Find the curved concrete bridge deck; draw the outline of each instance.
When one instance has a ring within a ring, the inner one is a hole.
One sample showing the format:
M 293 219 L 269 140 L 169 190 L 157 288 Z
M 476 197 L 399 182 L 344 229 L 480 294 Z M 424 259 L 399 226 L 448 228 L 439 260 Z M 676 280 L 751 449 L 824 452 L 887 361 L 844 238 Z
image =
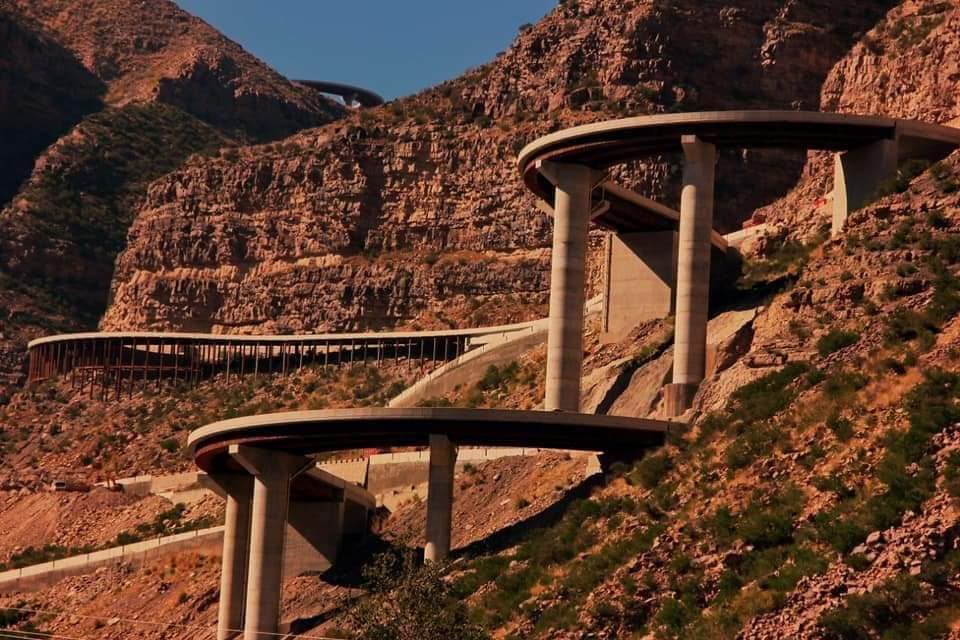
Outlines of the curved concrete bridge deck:
M 292 82 L 309 87 L 317 91 L 341 97 L 347 105 L 356 104 L 366 108 L 375 107 L 384 104 L 384 99 L 378 94 L 372 91 L 362 88 L 347 84 L 327 81 L 307 80 L 299 79 Z
M 221 421 L 198 429 L 190 434 L 188 444 L 198 466 L 226 490 L 227 496 L 219 613 L 220 639 L 227 639 L 230 629 L 244 629 L 244 639 L 277 632 L 283 567 L 284 532 L 289 521 L 307 514 L 294 508 L 310 502 L 316 480 L 302 473 L 316 466 L 309 454 L 369 446 L 430 445 L 425 558 L 432 561 L 445 558 L 450 548 L 454 470 L 457 445 L 525 446 L 590 450 L 637 450 L 661 445 L 672 423 L 651 420 L 557 412 L 438 408 L 396 409 L 379 408 L 278 413 Z
M 198 466 L 210 474 L 239 470 L 229 451 L 232 446 L 252 446 L 295 455 L 306 455 L 331 451 L 378 447 L 423 446 L 429 445 L 431 436 L 442 435 L 455 445 L 552 448 L 589 451 L 606 450 L 641 449 L 661 444 L 672 423 L 658 420 L 563 412 L 446 408 L 361 408 L 277 413 L 231 419 L 205 426 L 189 434 L 188 445 Z
M 552 200 L 553 184 L 539 172 L 538 163 L 549 161 L 581 164 L 602 170 L 634 159 L 656 155 L 683 152 L 682 137 L 691 135 L 719 148 L 786 148 L 846 151 L 882 141 L 898 142 L 897 157 L 901 159 L 948 153 L 960 145 L 960 129 L 948 126 L 886 117 L 803 111 L 745 110 L 684 113 L 636 117 L 602 122 L 570 128 L 543 137 L 526 146 L 520 153 L 518 163 L 526 185 L 543 199 Z
M 724 111 L 645 116 L 595 123 L 559 131 L 532 142 L 519 153 L 518 167 L 525 184 L 554 216 L 554 233 L 547 371 L 546 409 L 577 410 L 582 359 L 582 317 L 575 311 L 582 306 L 585 278 L 586 238 L 591 222 L 614 232 L 607 253 L 606 298 L 619 308 L 618 329 L 622 334 L 632 322 L 673 313 L 676 319 L 673 383 L 664 390 L 668 413 L 678 415 L 691 406 L 694 393 L 705 374 L 706 331 L 712 261 L 716 266 L 717 236 L 712 224 L 717 149 L 756 148 L 820 149 L 835 152 L 832 228 L 835 236 L 842 232 L 849 212 L 867 203 L 897 171 L 899 161 L 916 158 L 937 160 L 960 146 L 960 128 L 884 117 L 812 112 L 782 111 Z M 612 183 L 606 171 L 615 165 L 651 156 L 683 153 L 683 183 L 679 213 Z
M 285 335 L 264 336 L 145 332 L 97 332 L 57 335 L 34 340 L 29 343 L 28 383 L 67 375 L 74 387 L 89 391 L 92 396 L 98 391 L 103 398 L 133 393 L 135 388 L 170 380 L 194 384 L 215 374 L 238 375 L 283 374 L 306 365 L 342 366 L 360 363 L 404 363 L 408 366 L 421 368 L 456 359 L 468 351 L 483 345 L 538 331 L 537 321 L 509 325 L 438 331 Z

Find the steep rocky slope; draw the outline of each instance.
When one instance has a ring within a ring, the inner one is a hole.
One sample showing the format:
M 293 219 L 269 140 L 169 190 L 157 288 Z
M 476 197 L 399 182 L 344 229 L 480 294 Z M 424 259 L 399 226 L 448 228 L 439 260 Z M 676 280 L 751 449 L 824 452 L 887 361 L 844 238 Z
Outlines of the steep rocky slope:
M 153 184 L 131 231 L 129 247 L 119 258 L 113 303 L 102 324 L 109 328 L 211 328 L 224 331 L 324 330 L 418 323 L 442 310 L 448 324 L 469 323 L 474 306 L 490 302 L 489 321 L 511 319 L 519 314 L 495 312 L 509 296 L 521 296 L 527 318 L 540 311 L 546 288 L 550 224 L 520 185 L 513 162 L 516 151 L 533 138 L 562 126 L 620 115 L 711 108 L 816 106 L 824 77 L 853 41 L 881 15 L 885 3 L 862 2 L 838 11 L 828 2 L 624 2 L 605 0 L 566 3 L 520 34 L 511 48 L 491 63 L 436 88 L 332 126 L 300 134 L 282 144 L 248 148 L 228 158 L 197 160 Z M 754 209 L 786 191 L 798 177 L 803 158 L 787 154 L 750 154 L 725 156 L 720 185 L 720 220 L 733 228 Z M 653 161 L 624 172 L 625 182 L 670 202 L 676 193 L 677 165 Z M 767 169 L 765 184 L 742 188 L 741 164 L 749 162 Z
M 42 492 L 53 479 L 70 479 L 88 483 L 138 475 L 173 473 L 194 468 L 184 447 L 189 432 L 205 424 L 226 418 L 282 411 L 383 405 L 415 379 L 417 373 L 402 364 L 381 368 L 359 366 L 338 368 L 309 367 L 288 376 L 249 376 L 227 382 L 222 375 L 191 388 L 187 386 L 139 389 L 130 398 L 104 400 L 86 390 L 72 390 L 67 381 L 42 383 L 14 395 L 0 413 L 0 486 Z
M 574 501 L 531 526 L 472 548 L 450 568 L 451 587 L 495 637 L 566 638 L 956 638 L 960 534 L 960 275 L 960 153 L 940 163 L 904 176 L 890 194 L 855 213 L 843 238 L 827 241 L 821 233 L 829 178 L 827 158 L 813 156 L 796 190 L 756 214 L 782 228 L 747 262 L 747 289 L 727 302 L 733 308 L 762 306 L 720 353 L 724 366 L 702 386 L 688 430 L 642 460 L 615 464 L 586 500 Z M 715 102 L 688 102 L 701 92 L 666 90 L 683 104 L 733 106 L 719 72 L 741 63 L 752 87 L 779 93 L 757 97 L 759 106 L 782 106 L 797 98 L 857 111 L 871 110 L 948 121 L 957 83 L 950 70 L 958 9 L 953 2 L 903 3 L 876 25 L 859 7 L 793 4 L 777 7 L 670 4 L 582 3 L 564 6 L 522 36 L 503 60 L 522 47 L 541 67 L 495 64 L 437 90 L 349 122 L 297 135 L 282 145 L 243 148 L 233 157 L 200 158 L 153 184 L 123 257 L 107 326 L 207 327 L 239 331 L 390 324 L 395 322 L 456 323 L 541 312 L 544 256 L 550 221 L 524 214 L 511 168 L 496 168 L 529 133 L 610 114 L 598 91 L 630 101 L 629 81 L 572 87 L 554 76 L 563 60 L 599 56 L 628 68 L 638 47 L 659 47 L 681 33 L 694 43 L 705 26 L 718 26 L 719 51 L 750 52 L 697 61 L 674 45 L 663 68 L 713 69 L 697 86 Z M 229 401 L 198 393 L 169 414 L 158 398 L 138 399 L 132 415 L 108 414 L 118 424 L 116 440 L 96 449 L 96 426 L 106 409 L 80 407 L 79 452 L 52 450 L 46 415 L 71 426 L 77 418 L 53 388 L 34 391 L 49 405 L 41 418 L 29 393 L 19 395 L 5 418 L 17 440 L 5 458 L 27 486 L 40 481 L 43 466 L 75 468 L 79 453 L 110 451 L 128 468 L 176 468 L 186 462 L 160 447 L 180 423 L 230 411 L 302 406 L 296 394 L 309 381 L 296 379 Z M 152 633 L 79 616 L 107 617 L 101 601 L 121 583 L 119 604 L 145 619 L 170 618 L 210 624 L 216 586 L 215 562 L 186 555 L 176 567 L 120 568 L 68 581 L 34 598 L 45 609 L 67 603 L 74 611 L 48 620 L 58 632 L 85 628 L 115 639 Z M 619 382 L 597 381 L 597 407 L 630 406 L 659 375 L 665 327 L 655 322 L 613 348 L 588 344 L 591 375 L 611 364 Z M 508 372 L 500 370 L 439 402 L 529 407 L 539 402 L 542 352 L 533 351 Z M 539 88 L 526 97 L 557 121 L 545 124 L 507 116 L 521 85 Z M 624 173 L 652 192 L 671 190 L 666 166 L 653 164 Z M 783 181 L 743 202 L 769 200 L 799 176 L 798 160 L 780 157 Z M 298 582 L 286 603 L 325 598 L 331 592 L 314 578 Z M 619 24 L 670 27 L 616 46 Z M 124 442 L 139 425 L 152 457 L 136 460 Z M 853 20 L 867 35 L 827 73 L 834 61 L 854 35 Z M 469 95 L 457 114 L 428 105 Z M 779 65 L 802 98 L 772 80 Z M 444 210 L 451 224 L 439 228 L 427 214 Z M 636 101 L 666 107 L 638 88 Z M 397 200 L 370 210 L 391 188 Z M 297 299 L 310 295 L 323 302 L 322 311 Z M 439 148 L 457 150 L 436 166 Z M 530 294 L 507 300 L 512 285 Z M 470 167 L 454 178 L 449 168 Z M 592 41 L 588 28 L 607 37 Z M 149 239 L 169 236 L 158 248 Z M 536 485 L 537 474 L 518 480 Z
M 818 245 L 788 264 L 786 281 L 774 270 L 768 276 L 779 288 L 751 322 L 746 344 L 737 344 L 732 361 L 704 383 L 688 430 L 639 460 L 611 465 L 606 482 L 556 518 L 492 546 L 475 548 L 450 568 L 453 593 L 469 602 L 473 618 L 497 637 L 552 638 L 910 638 L 947 638 L 957 621 L 960 530 L 960 431 L 960 316 L 960 279 L 957 274 L 960 199 L 946 178 L 960 174 L 960 153 L 911 181 L 903 193 L 885 197 L 852 218 L 848 237 Z

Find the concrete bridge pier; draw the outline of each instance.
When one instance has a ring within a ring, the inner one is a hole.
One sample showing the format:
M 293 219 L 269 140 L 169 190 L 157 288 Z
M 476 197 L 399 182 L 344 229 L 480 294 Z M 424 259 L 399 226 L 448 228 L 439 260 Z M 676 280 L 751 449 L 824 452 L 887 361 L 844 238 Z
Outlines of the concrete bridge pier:
M 236 636 L 236 630 L 241 629 L 243 625 L 250 523 L 250 508 L 253 491 L 253 478 L 246 474 L 217 474 L 210 477 L 226 495 L 226 509 L 221 574 L 217 640 L 228 640 Z
M 832 236 L 836 237 L 842 233 L 849 213 L 869 203 L 885 181 L 894 177 L 897 173 L 899 150 L 898 142 L 895 138 L 881 140 L 834 155 L 834 184 L 833 199 Z
M 677 242 L 678 234 L 674 231 L 649 231 L 628 233 L 610 233 L 606 237 L 604 275 L 604 301 L 601 320 L 601 343 L 618 342 L 626 337 L 636 326 L 645 321 L 667 317 L 674 312 L 674 291 L 676 284 L 677 254 Z
M 583 356 L 583 310 L 585 299 L 586 248 L 591 209 L 591 192 L 603 174 L 585 166 L 544 161 L 538 165 L 540 172 L 555 186 L 554 220 L 546 375 L 545 406 L 546 411 L 560 410 L 575 412 L 579 410 L 580 384 Z
M 451 543 L 452 511 L 454 470 L 456 459 L 456 450 L 448 436 L 432 434 L 429 438 L 430 445 L 426 529 L 426 542 L 424 554 L 425 562 L 444 561 L 449 554 Z
M 265 634 L 274 634 L 278 632 L 285 536 L 291 479 L 312 464 L 308 458 L 233 444 L 228 451 L 253 477 L 253 486 L 247 575 L 246 602 L 243 640 L 257 640 Z
M 677 276 L 676 287 L 676 312 L 672 384 L 665 387 L 665 397 L 668 415 L 677 416 L 690 407 L 698 386 L 705 376 L 706 364 L 706 334 L 708 317 L 711 251 L 711 235 L 713 227 L 713 217 L 716 149 L 713 144 L 704 142 L 695 136 L 683 135 L 682 146 L 685 158 L 679 227 Z

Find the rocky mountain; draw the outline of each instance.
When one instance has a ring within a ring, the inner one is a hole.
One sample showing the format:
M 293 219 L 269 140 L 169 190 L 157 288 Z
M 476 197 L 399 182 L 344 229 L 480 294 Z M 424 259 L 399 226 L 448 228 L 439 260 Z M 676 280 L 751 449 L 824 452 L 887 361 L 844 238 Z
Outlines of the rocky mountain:
M 282 143 L 246 148 L 226 156 L 196 160 L 153 184 L 136 217 L 127 248 L 119 258 L 112 304 L 103 321 L 104 328 L 182 328 L 244 332 L 301 331 L 376 327 L 406 324 L 421 326 L 506 321 L 543 314 L 551 224 L 522 189 L 514 165 L 515 152 L 537 136 L 566 125 L 618 116 L 675 110 L 743 107 L 816 108 L 823 79 L 851 44 L 882 15 L 883 3 L 863 2 L 838 12 L 829 2 L 628 2 L 595 0 L 563 3 L 540 22 L 523 30 L 512 46 L 495 61 L 433 89 L 330 126 L 298 134 Z M 721 171 L 719 216 L 730 229 L 795 184 L 804 158 L 775 152 L 725 156 Z M 639 165 L 620 176 L 629 184 L 670 202 L 676 197 L 677 165 L 667 160 Z M 741 188 L 744 163 L 763 167 L 768 177 L 762 187 Z
M 325 123 L 342 114 L 344 110 L 311 89 L 292 83 L 201 20 L 182 10 L 169 0 L 148 1 L 144 0 L 5 0 L 13 3 L 15 11 L 36 21 L 92 74 L 107 86 L 103 99 L 108 105 L 120 107 L 133 103 L 157 102 L 174 106 L 235 137 L 259 140 L 279 138 L 304 128 Z
M 910 1 L 896 6 L 877 22 L 838 64 L 833 67 L 823 83 L 820 100 L 820 110 L 850 113 L 876 114 L 941 123 L 950 123 L 960 118 L 960 111 L 955 90 L 960 73 L 955 52 L 960 32 L 960 16 L 953 2 L 916 2 Z M 785 198 L 755 212 L 754 222 L 769 222 L 774 229 L 770 235 L 804 239 L 829 217 L 823 198 L 832 188 L 832 158 L 827 154 L 813 152 L 799 182 Z
M 766 222 L 771 234 L 746 256 L 744 278 L 710 326 L 721 336 L 715 367 L 699 392 L 687 429 L 647 456 L 606 465 L 606 475 L 569 492 L 555 466 L 511 471 L 522 494 L 492 492 L 493 469 L 457 479 L 470 511 L 510 518 L 508 531 L 459 534 L 470 546 L 447 570 L 451 592 L 494 638 L 936 639 L 957 637 L 960 578 L 960 163 L 959 152 L 931 166 L 908 167 L 886 193 L 850 216 L 845 236 L 830 241 L 818 231 L 829 218 L 830 158 L 749 153 L 721 158 L 720 223 Z M 511 157 L 530 138 L 561 126 L 629 113 L 739 106 L 820 108 L 949 122 L 956 117 L 959 6 L 953 0 L 892 3 L 565 1 L 491 64 L 422 94 L 269 144 L 203 150 L 146 186 L 120 256 L 104 326 L 262 331 L 494 322 L 543 314 L 551 226 L 518 185 Z M 95 478 L 113 468 L 127 472 L 173 471 L 188 464 L 178 449 L 188 428 L 217 416 L 307 407 L 380 404 L 409 378 L 399 371 L 375 381 L 310 372 L 262 383 L 212 381 L 177 399 L 142 392 L 124 406 L 88 400 L 53 382 L 18 392 L 0 416 L 0 450 L 12 491 L 2 495 L 7 513 L 25 513 L 42 502 L 33 490 L 52 472 Z M 144 620 L 163 618 L 208 625 L 214 618 L 217 560 L 188 554 L 142 567 L 124 566 L 68 580 L 48 590 L 0 598 L 3 607 L 53 608 L 67 601 L 72 612 L 14 619 L 13 627 L 37 623 L 59 634 L 88 630 L 99 637 L 189 637 L 193 630 L 125 629 L 104 602 L 120 583 L 121 604 Z M 671 364 L 669 322 L 643 326 L 619 344 L 600 345 L 588 326 L 584 410 L 639 416 L 658 412 L 657 388 Z M 439 401 L 472 406 L 534 407 L 542 400 L 543 348 L 538 348 L 489 380 L 467 384 Z M 339 636 L 343 610 L 335 596 L 357 584 L 334 574 L 286 581 L 284 610 L 316 635 Z M 675 196 L 676 169 L 665 159 L 630 167 L 617 177 L 668 202 Z M 151 505 L 86 505 L 69 522 L 84 522 L 93 513 L 122 512 L 134 520 L 152 517 Z M 409 504 L 386 527 L 403 533 L 419 528 L 422 505 Z M 547 499 L 559 501 L 541 517 L 525 519 L 519 499 Z M 41 291 L 15 289 L 23 308 L 55 309 Z M 87 531 L 74 531 L 79 540 L 102 541 Z

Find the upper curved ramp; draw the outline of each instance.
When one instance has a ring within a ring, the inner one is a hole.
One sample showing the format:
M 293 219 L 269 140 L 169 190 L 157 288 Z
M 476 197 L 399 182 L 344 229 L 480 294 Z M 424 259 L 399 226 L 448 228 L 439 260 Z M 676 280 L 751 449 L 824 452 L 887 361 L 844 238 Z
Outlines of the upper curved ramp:
M 324 81 L 308 80 L 299 79 L 292 81 L 320 92 L 338 96 L 342 98 L 346 104 L 356 103 L 363 107 L 369 108 L 379 106 L 385 103 L 384 98 L 375 92 L 348 84 Z
M 886 139 L 898 139 L 900 158 L 946 153 L 960 145 L 960 128 L 892 118 L 831 113 L 769 110 L 757 111 L 744 110 L 669 114 L 628 118 L 585 125 L 556 132 L 534 141 L 520 152 L 518 162 L 525 184 L 542 199 L 552 201 L 552 186 L 538 170 L 538 163 L 545 161 L 577 163 L 599 169 L 648 156 L 682 152 L 681 139 L 683 135 L 694 135 L 721 148 L 787 148 L 844 151 Z

